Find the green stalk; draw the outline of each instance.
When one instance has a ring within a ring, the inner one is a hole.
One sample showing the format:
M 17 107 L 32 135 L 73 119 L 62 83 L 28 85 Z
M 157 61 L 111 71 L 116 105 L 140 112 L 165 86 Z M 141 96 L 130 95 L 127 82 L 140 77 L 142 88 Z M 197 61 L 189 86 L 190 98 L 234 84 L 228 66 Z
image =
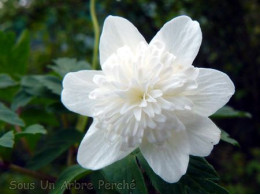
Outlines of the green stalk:
M 84 132 L 85 129 L 87 124 L 88 118 L 87 116 L 81 116 L 81 114 L 78 118 L 77 124 L 76 125 L 76 129 L 80 131 L 80 132 Z
M 99 26 L 96 14 L 95 7 L 95 0 L 91 0 L 90 3 L 90 11 L 91 19 L 93 24 L 94 34 L 95 39 L 94 42 L 93 54 L 92 65 L 92 69 L 96 70 L 98 67 L 98 53 L 99 39 L 100 29 L 99 31 Z
M 100 31 L 95 9 L 95 0 L 90 0 L 90 11 L 91 19 L 93 24 L 94 34 L 94 45 L 93 52 L 92 65 L 92 69 L 95 70 L 98 68 L 98 55 L 99 37 Z M 82 132 L 85 130 L 87 124 L 88 118 L 89 117 L 83 116 L 79 116 L 78 119 L 76 126 L 76 130 L 77 129 Z

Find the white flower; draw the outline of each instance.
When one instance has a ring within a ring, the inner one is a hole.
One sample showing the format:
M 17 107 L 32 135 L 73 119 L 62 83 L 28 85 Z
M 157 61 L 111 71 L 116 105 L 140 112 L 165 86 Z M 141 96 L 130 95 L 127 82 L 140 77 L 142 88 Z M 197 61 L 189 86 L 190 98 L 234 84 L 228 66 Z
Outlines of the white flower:
M 70 110 L 80 114 L 93 117 L 94 121 L 80 145 L 77 158 L 80 165 L 89 169 L 97 170 L 123 158 L 139 147 L 141 152 L 155 173 L 170 183 L 177 182 L 186 172 L 189 160 L 189 155 L 202 156 L 208 156 L 220 139 L 220 130 L 208 117 L 228 102 L 230 98 L 234 93 L 234 85 L 227 75 L 215 69 L 195 68 L 192 64 L 199 50 L 202 39 L 201 29 L 198 22 L 192 20 L 186 16 L 177 17 L 166 23 L 148 45 L 145 40 L 136 28 L 127 20 L 121 17 L 109 16 L 105 21 L 100 42 L 100 59 L 102 71 L 84 70 L 67 74 L 63 81 L 62 102 Z

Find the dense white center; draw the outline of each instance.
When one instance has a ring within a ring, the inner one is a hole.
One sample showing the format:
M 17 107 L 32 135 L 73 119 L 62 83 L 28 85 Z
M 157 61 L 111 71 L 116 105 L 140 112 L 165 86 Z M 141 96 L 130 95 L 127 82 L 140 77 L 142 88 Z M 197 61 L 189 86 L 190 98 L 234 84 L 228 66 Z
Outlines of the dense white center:
M 145 43 L 140 43 L 135 52 L 126 46 L 120 48 L 109 58 L 105 62 L 102 67 L 104 75 L 95 75 L 94 82 L 98 87 L 90 93 L 89 97 L 96 100 L 94 115 L 99 121 L 103 128 L 107 129 L 107 136 L 111 141 L 119 135 L 123 137 L 125 146 L 132 147 L 140 143 L 144 137 L 150 142 L 160 144 L 175 131 L 181 130 L 185 128 L 175 115 L 175 111 L 182 110 L 188 110 L 192 109 L 192 103 L 188 96 L 192 91 L 197 88 L 196 79 L 199 72 L 193 66 L 185 67 L 175 63 L 176 56 L 166 51 L 163 44 L 159 42 L 148 45 Z M 166 124 L 171 123 L 172 125 Z

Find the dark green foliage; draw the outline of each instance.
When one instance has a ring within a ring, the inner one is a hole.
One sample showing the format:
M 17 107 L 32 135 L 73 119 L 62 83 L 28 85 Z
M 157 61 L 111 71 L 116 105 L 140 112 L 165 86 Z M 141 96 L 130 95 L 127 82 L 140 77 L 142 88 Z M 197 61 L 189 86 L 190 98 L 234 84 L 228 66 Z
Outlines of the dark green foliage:
M 197 157 L 190 157 L 189 166 L 187 172 L 181 179 L 178 183 L 170 184 L 161 179 L 158 175 L 156 175 L 145 160 L 141 154 L 139 154 L 138 159 L 142 167 L 145 171 L 149 178 L 151 183 L 156 190 L 161 193 L 179 193 L 177 194 L 186 193 L 213 193 L 211 192 L 218 193 L 229 193 L 223 188 L 214 182 L 219 179 L 218 175 L 214 169 L 205 159 Z
M 117 186 L 116 190 L 120 193 L 128 193 L 126 194 L 136 193 L 140 194 L 141 193 L 147 193 L 147 191 L 144 179 L 136 161 L 136 157 L 133 155 L 127 155 L 129 156 L 105 168 L 101 171 L 103 174 L 105 179 L 111 183 L 127 183 L 128 185 L 125 189 L 121 186 Z
M 106 180 L 104 176 L 101 172 L 102 171 L 95 171 L 91 173 L 90 178 L 91 181 L 93 185 L 94 191 L 95 193 L 100 194 L 115 194 L 119 192 L 115 189 L 115 187 L 111 189 L 111 188 L 108 189 L 103 186 L 103 185 L 107 184 L 109 185 L 110 183 Z
M 51 191 L 51 193 L 56 194 L 62 194 L 65 190 L 70 188 L 70 182 L 76 181 L 76 180 L 81 178 L 84 177 L 92 172 L 93 171 L 88 170 L 83 168 L 78 165 L 74 165 L 65 169 L 60 175 L 58 179 L 55 184 L 55 188 Z
M 37 170 L 38 169 L 49 164 L 50 163 L 66 151 L 74 144 L 80 142 L 83 137 L 83 134 L 75 130 L 71 129 L 66 129 L 64 130 L 58 131 L 48 139 L 47 140 L 44 144 L 44 145 L 35 155 L 28 163 L 28 167 L 31 169 Z
M 29 31 L 24 31 L 16 42 L 15 38 L 16 38 L 14 33 L 10 32 L 11 33 L 4 33 L 0 31 L 0 64 L 1 64 L 0 68 L 0 72 L 3 73 L 8 73 L 12 75 L 23 74 L 26 72 L 28 63 L 29 55 L 30 48 L 29 47 L 30 42 L 29 37 Z

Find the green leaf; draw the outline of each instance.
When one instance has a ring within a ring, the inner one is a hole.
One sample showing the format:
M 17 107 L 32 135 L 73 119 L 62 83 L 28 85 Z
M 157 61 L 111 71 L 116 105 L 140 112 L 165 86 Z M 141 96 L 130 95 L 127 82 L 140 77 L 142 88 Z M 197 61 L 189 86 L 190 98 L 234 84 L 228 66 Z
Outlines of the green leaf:
M 44 85 L 39 81 L 41 80 L 37 78 L 37 75 L 31 75 L 29 76 L 23 76 L 21 80 L 21 82 L 22 90 L 26 92 L 28 94 L 32 96 L 37 96 L 42 97 L 47 95 L 48 91 Z
M 214 180 L 218 180 L 218 175 L 213 166 L 209 164 L 205 158 L 197 157 L 194 156 L 190 157 L 189 167 L 188 169 L 188 173 L 194 177 L 210 179 Z
M 1 64 L 0 68 L 0 72 L 6 73 L 10 73 L 12 70 L 13 69 L 9 66 L 13 66 L 13 64 L 9 63 L 11 58 L 12 52 L 12 50 L 15 44 L 15 34 L 14 32 L 10 32 L 6 33 L 0 31 L 0 64 Z
M 0 120 L 1 120 L 7 123 L 14 125 L 24 126 L 24 122 L 20 119 L 16 113 L 5 106 L 4 104 L 0 103 Z
M 57 158 L 70 148 L 73 144 L 80 142 L 82 140 L 83 134 L 78 131 L 71 129 L 66 129 L 57 132 L 53 135 L 50 135 L 50 137 L 46 137 L 46 141 L 44 142 L 44 146 L 38 151 L 28 164 L 27 166 L 31 169 L 35 170 L 47 165 L 51 162 Z
M 70 58 L 60 58 L 55 60 L 54 61 L 55 65 L 49 66 L 49 67 L 63 78 L 68 72 L 73 72 L 81 70 L 89 70 L 91 69 L 91 65 L 88 62 L 84 61 L 77 61 L 76 59 Z
M 199 193 L 216 194 L 227 194 L 228 192 L 228 191 L 219 185 L 212 181 L 208 179 L 196 179 L 190 178 L 190 181 L 191 185 L 187 187 L 188 194 L 189 193 Z
M 171 184 L 166 182 L 157 175 L 155 174 L 141 154 L 139 153 L 137 157 L 142 167 L 149 178 L 152 184 L 157 191 L 161 193 L 213 193 L 213 189 L 215 193 L 227 193 L 227 191 L 223 188 L 214 182 L 219 179 L 218 178 L 217 174 L 213 167 L 203 158 L 190 156 L 190 160 L 187 172 L 180 180 L 179 182 Z
M 18 83 L 12 79 L 8 74 L 0 74 L 0 89 L 9 87 L 14 86 Z
M 10 87 L 2 89 L 0 89 L 1 90 L 0 95 L 0 100 L 9 104 L 13 103 L 12 102 L 12 100 L 17 92 L 18 88 L 18 84 L 17 86 Z
M 111 184 L 104 178 L 104 174 L 100 171 L 102 170 L 97 170 L 99 171 L 93 171 L 89 176 L 91 183 L 92 185 L 93 183 L 93 189 L 94 189 L 96 194 L 114 194 L 118 193 L 115 188 L 109 187 L 105 187 L 106 184 Z
M 33 124 L 35 125 L 31 125 L 27 127 L 24 131 L 16 133 L 16 136 L 21 137 L 19 136 L 29 135 L 44 134 L 48 133 L 47 132 L 46 128 L 45 130 L 43 126 L 38 124 Z
M 14 63 L 15 72 L 19 74 L 24 74 L 27 70 L 28 63 L 29 59 L 30 47 L 30 38 L 29 31 L 25 30 L 24 30 L 20 36 L 16 44 L 13 49 L 13 56 L 15 59 Z
M 125 182 L 129 186 L 125 188 L 119 185 L 116 185 L 117 191 L 121 193 L 147 193 L 147 191 L 144 179 L 136 161 L 136 157 L 133 155 L 128 155 L 127 157 L 103 169 L 102 168 L 102 172 L 107 181 L 111 183 L 123 184 Z
M 216 112 L 216 113 L 212 115 L 212 117 L 217 118 L 238 118 L 236 117 L 245 118 L 250 118 L 252 117 L 250 113 L 242 111 L 238 111 L 234 109 L 233 108 L 228 106 L 225 106 L 223 107 Z
M 221 140 L 230 144 L 237 146 L 239 146 L 239 143 L 234 139 L 230 137 L 230 136 L 226 131 L 222 130 L 221 131 Z
M 0 64 L 1 64 L 0 68 L 0 72 L 7 73 L 11 74 L 9 75 L 23 74 L 26 72 L 29 58 L 30 45 L 30 41 L 29 39 L 30 37 L 28 31 L 25 30 L 20 36 L 18 40 L 16 42 L 15 37 L 15 33 L 11 32 L 6 33 L 0 32 Z
M 3 73 L 5 74 L 0 74 L 0 91 L 1 89 L 0 98 L 1 100 L 7 103 L 11 103 L 13 98 L 16 93 L 18 89 L 18 83 L 8 74 L 7 74 Z M 1 63 L 0 66 L 1 68 Z M 0 54 L 2 51 L 0 50 L 1 51 Z
M 48 89 L 51 90 L 54 94 L 59 95 L 61 94 L 62 88 L 61 84 L 61 80 L 56 77 L 56 76 L 47 75 L 45 76 L 39 76 L 35 77 Z
M 45 75 L 31 75 L 29 76 L 24 76 L 21 81 L 22 89 L 23 90 L 28 94 L 32 95 L 33 96 L 48 97 L 50 96 L 50 92 L 52 92 L 52 94 L 59 95 L 61 94 L 62 87 L 61 86 L 61 80 L 56 77 L 57 76 Z
M 14 144 L 14 135 L 13 131 L 8 131 L 8 132 L 1 136 L 0 139 L 0 146 L 9 148 L 13 148 Z
M 50 192 L 52 193 L 55 194 L 62 194 L 68 187 L 70 182 L 76 181 L 77 180 L 91 173 L 92 173 L 92 171 L 87 169 L 85 169 L 78 165 L 73 165 L 64 170 L 60 175 L 57 181 L 56 181 L 54 189 Z
M 27 105 L 33 98 L 33 96 L 27 93 L 25 90 L 22 89 L 18 91 L 13 99 L 11 107 L 11 109 L 15 111 L 16 110 L 20 107 Z

